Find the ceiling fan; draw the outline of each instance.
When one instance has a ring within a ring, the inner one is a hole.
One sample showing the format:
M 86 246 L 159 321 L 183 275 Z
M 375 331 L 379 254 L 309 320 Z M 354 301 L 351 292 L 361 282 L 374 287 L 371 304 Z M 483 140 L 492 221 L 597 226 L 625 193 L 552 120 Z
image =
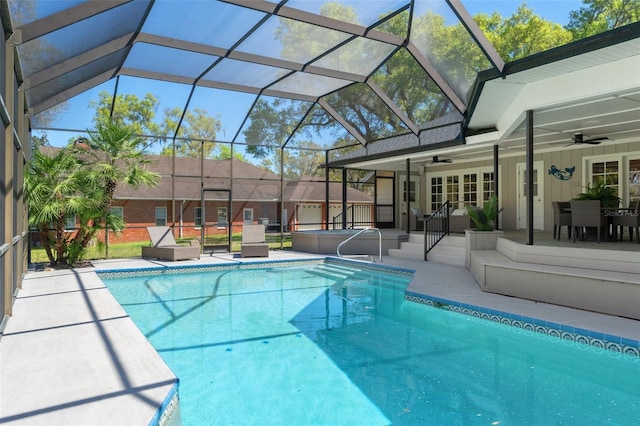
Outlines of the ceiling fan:
M 453 160 L 451 159 L 445 158 L 441 158 L 437 156 L 433 156 L 432 159 L 431 164 L 444 163 L 452 163 Z
M 604 140 L 608 140 L 608 137 L 598 137 L 587 139 L 585 139 L 583 134 L 581 133 L 576 133 L 571 139 L 574 141 L 565 146 L 569 146 L 575 144 L 588 144 L 595 145 L 599 144 Z

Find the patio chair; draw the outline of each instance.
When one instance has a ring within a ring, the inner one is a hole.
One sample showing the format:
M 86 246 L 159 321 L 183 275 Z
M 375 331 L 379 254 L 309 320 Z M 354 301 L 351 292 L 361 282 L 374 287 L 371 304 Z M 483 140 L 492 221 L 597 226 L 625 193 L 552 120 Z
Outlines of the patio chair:
M 410 221 L 410 231 L 417 230 L 415 231 L 420 231 L 424 230 L 424 216 L 420 208 L 411 208 Z
M 621 214 L 613 217 L 614 234 L 617 234 L 618 228 L 619 227 L 621 241 L 623 240 L 624 228 L 628 226 L 630 241 L 633 241 L 634 235 L 634 230 L 635 228 L 636 239 L 636 243 L 640 245 L 640 200 L 629 203 L 629 207 L 628 210 L 620 210 Z
M 571 234 L 572 222 L 569 202 L 562 202 L 552 201 L 553 212 L 554 216 L 553 229 L 553 238 L 559 240 L 561 239 L 561 232 L 562 226 L 567 226 L 567 231 L 569 240 L 571 238 Z
M 585 233 L 582 229 L 591 228 L 596 228 L 597 236 L 597 242 L 600 243 L 601 239 L 601 233 L 603 229 L 605 230 L 604 237 L 606 242 L 607 230 L 607 221 L 601 210 L 600 200 L 570 200 L 571 214 L 571 223 L 573 235 L 573 242 L 575 242 L 578 234 L 583 241 Z
M 255 224 L 244 224 L 242 231 L 241 257 L 269 257 L 269 248 L 265 238 L 265 225 L 261 224 L 253 225 Z
M 154 226 L 146 228 L 151 242 L 151 246 L 142 246 L 142 258 L 154 258 L 173 261 L 196 258 L 200 258 L 200 245 L 182 246 L 177 244 L 175 240 L 170 227 L 166 226 Z

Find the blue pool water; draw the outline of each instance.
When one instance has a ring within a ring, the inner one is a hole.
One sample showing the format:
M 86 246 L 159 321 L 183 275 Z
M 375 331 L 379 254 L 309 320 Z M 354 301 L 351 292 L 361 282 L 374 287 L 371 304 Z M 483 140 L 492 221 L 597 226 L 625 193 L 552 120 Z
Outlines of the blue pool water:
M 589 347 L 404 300 L 404 291 L 411 277 L 405 274 L 377 273 L 331 262 L 296 266 L 162 275 L 104 280 L 107 286 L 181 381 L 179 390 L 182 419 L 185 425 L 479 425 L 640 425 L 640 361 L 635 357 Z

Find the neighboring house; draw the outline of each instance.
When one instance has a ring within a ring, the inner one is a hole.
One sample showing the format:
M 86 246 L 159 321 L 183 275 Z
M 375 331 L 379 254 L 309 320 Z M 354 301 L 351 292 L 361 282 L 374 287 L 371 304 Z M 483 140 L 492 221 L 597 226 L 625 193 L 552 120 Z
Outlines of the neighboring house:
M 242 223 L 267 223 L 269 232 L 280 232 L 280 222 L 285 232 L 302 229 L 324 229 L 326 213 L 328 207 L 330 220 L 342 212 L 342 183 L 334 182 L 329 183 L 329 205 L 327 206 L 325 195 L 326 184 L 324 180 L 306 177 L 297 181 L 284 181 L 282 185 L 279 175 L 239 160 L 201 160 L 196 158 L 182 157 L 175 160 L 175 184 L 171 178 L 173 167 L 171 156 L 149 156 L 151 162 L 149 169 L 160 174 L 161 178 L 157 186 L 135 189 L 120 184 L 116 191 L 113 211 L 123 216 L 127 229 L 118 237 L 110 238 L 110 242 L 125 241 L 139 241 L 148 239 L 145 227 L 157 225 L 175 225 L 177 237 L 200 237 L 203 220 L 205 224 L 205 235 L 226 234 L 229 220 L 233 224 L 233 232 L 240 232 Z M 373 197 L 359 190 L 347 188 L 347 204 L 350 209 L 356 208 L 367 216 L 362 221 L 371 224 L 373 220 Z M 281 186 L 284 203 L 280 212 Z M 205 200 L 203 217 L 202 199 Z M 230 175 L 234 176 L 232 185 Z M 202 166 L 204 170 L 200 178 Z

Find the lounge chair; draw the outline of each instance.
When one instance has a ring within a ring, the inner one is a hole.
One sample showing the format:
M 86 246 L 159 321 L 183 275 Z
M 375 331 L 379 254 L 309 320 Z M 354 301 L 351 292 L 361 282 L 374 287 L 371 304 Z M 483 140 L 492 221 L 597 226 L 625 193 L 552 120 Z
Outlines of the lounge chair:
M 254 225 L 252 224 L 243 225 L 241 249 L 241 257 L 269 257 L 269 248 L 265 238 L 265 225 L 261 224 Z
M 195 258 L 200 259 L 200 245 L 190 246 L 179 246 L 176 242 L 169 226 L 155 226 L 146 228 L 149 235 L 152 246 L 142 247 L 142 258 L 155 258 L 174 261 Z

